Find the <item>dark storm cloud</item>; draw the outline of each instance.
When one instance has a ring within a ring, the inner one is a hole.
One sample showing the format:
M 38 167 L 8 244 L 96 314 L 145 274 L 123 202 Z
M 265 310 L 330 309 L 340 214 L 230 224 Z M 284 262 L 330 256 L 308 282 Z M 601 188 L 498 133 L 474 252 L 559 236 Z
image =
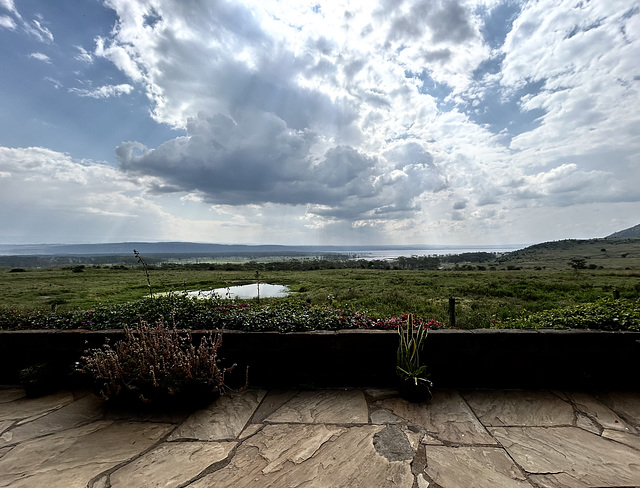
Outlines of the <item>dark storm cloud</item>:
M 166 142 L 153 150 L 134 142 L 123 143 L 116 150 L 120 168 L 131 175 L 153 177 L 149 190 L 158 193 L 197 192 L 210 204 L 237 205 L 270 203 L 292 205 L 315 205 L 315 214 L 337 218 L 363 219 L 375 216 L 405 213 L 416 209 L 415 198 L 424 191 L 437 191 L 445 185 L 430 155 L 415 143 L 403 144 L 385 154 L 387 169 L 386 174 L 380 160 L 367 156 L 350 146 L 342 145 L 328 149 L 321 157 L 312 157 L 312 148 L 316 138 L 310 131 L 293 131 L 277 116 L 263 112 L 249 112 L 234 120 L 223 115 L 207 116 L 201 114 L 188 122 L 189 136 L 177 138 Z
M 202 114 L 188 122 L 189 137 L 182 137 L 165 142 L 156 149 L 149 150 L 136 143 L 123 143 L 116 151 L 121 168 L 127 172 L 160 178 L 168 191 L 201 191 L 207 201 L 232 205 L 271 202 L 296 204 L 307 194 L 308 189 L 299 186 L 309 168 L 308 151 L 313 138 L 309 133 L 292 131 L 276 116 L 262 112 L 244 113 L 235 120 L 223 115 L 207 116 Z

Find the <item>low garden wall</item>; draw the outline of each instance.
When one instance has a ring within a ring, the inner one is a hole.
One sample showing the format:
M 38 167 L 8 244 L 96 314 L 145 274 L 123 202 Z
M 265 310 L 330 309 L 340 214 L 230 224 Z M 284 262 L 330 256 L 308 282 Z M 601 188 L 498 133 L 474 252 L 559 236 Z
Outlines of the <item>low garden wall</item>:
M 477 330 L 439 330 L 430 332 L 422 355 L 437 388 L 489 388 L 640 389 L 640 333 L 579 330 Z M 392 387 L 396 382 L 395 366 L 398 337 L 396 331 L 343 330 L 296 333 L 225 331 L 220 356 L 223 366 L 238 362 L 237 376 L 244 375 L 244 367 L 248 365 L 250 386 L 266 387 Z M 17 384 L 19 369 L 38 363 L 48 363 L 64 377 L 71 372 L 74 364 L 88 347 L 99 347 L 108 336 L 112 342 L 124 336 L 122 331 L 74 331 L 0 331 L 0 384 Z M 192 332 L 196 341 L 205 332 Z

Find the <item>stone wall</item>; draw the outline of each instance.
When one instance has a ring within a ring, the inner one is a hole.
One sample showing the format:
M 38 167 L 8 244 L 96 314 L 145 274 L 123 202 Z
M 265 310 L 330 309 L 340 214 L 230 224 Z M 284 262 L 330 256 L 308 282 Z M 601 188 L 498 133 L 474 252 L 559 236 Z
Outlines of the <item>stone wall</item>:
M 430 332 L 422 356 L 437 387 L 476 388 L 535 388 L 640 389 L 640 333 L 622 332 L 560 330 L 442 330 Z M 362 331 L 358 330 L 284 334 L 275 332 L 259 333 L 225 331 L 220 357 L 223 366 L 238 362 L 237 377 L 243 376 L 245 366 L 249 366 L 250 385 L 264 387 L 304 387 L 393 386 L 396 380 L 395 367 L 397 336 L 396 331 Z M 122 331 L 0 331 L 0 384 L 15 384 L 18 380 L 18 370 L 31 364 L 46 362 L 65 376 L 88 347 L 99 347 L 108 336 L 114 341 L 123 336 Z M 197 341 L 204 332 L 194 332 Z

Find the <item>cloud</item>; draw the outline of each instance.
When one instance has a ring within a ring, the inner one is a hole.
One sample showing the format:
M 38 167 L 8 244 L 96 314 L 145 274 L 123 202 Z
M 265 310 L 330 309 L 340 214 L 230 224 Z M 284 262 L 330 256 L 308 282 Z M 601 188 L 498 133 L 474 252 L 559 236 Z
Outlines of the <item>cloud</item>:
M 34 52 L 30 54 L 29 53 L 29 57 L 46 63 L 51 64 L 52 62 L 50 58 L 46 54 L 39 52 Z
M 456 210 L 462 210 L 466 208 L 468 202 L 465 200 L 461 200 L 453 203 L 453 209 Z
M 175 229 L 189 233 L 188 221 L 197 228 L 257 237 L 268 228 L 275 239 L 284 232 L 303 240 L 305 230 L 328 240 L 337 234 L 366 242 L 396 238 L 416 242 L 459 236 L 463 240 L 512 239 L 549 228 L 526 229 L 536 212 L 557 212 L 564 224 L 593 205 L 631 205 L 640 198 L 633 182 L 639 180 L 640 122 L 635 103 L 639 98 L 640 16 L 630 1 L 606 2 L 462 0 L 338 1 L 327 4 L 245 0 L 202 2 L 108 0 L 103 3 L 117 16 L 115 24 L 95 35 L 94 51 L 75 45 L 69 56 L 85 64 L 86 73 L 100 73 L 108 63 L 120 73 L 71 88 L 72 94 L 117 102 L 178 130 L 183 135 L 157 143 L 132 129 L 130 139 L 117 145 L 115 174 L 136 188 L 132 192 Z M 105 209 L 91 201 L 78 202 L 78 207 L 101 217 L 124 218 L 132 212 L 116 205 Z M 29 24 L 45 43 L 54 40 L 45 21 Z M 23 25 L 12 1 L 0 0 L 16 26 Z M 142 97 L 119 97 L 134 91 L 145 94 L 148 105 L 136 105 Z
M 142 197 L 138 187 L 108 165 L 73 159 L 68 155 L 43 148 L 14 148 L 0 147 L 0 168 L 5 176 L 2 180 L 3 191 L 0 198 L 4 210 L 0 219 L 0 224 L 5 231 L 5 237 L 19 240 L 21 236 L 37 234 L 39 226 L 43 236 L 58 242 L 70 240 L 85 242 L 102 241 L 112 232 L 123 229 L 138 235 L 134 227 L 140 224 L 142 232 L 147 228 L 144 219 L 157 213 L 157 208 Z M 99 218 L 96 209 L 101 209 L 100 215 L 108 218 Z
M 640 197 L 640 191 L 636 185 L 616 176 L 614 172 L 605 169 L 588 171 L 580 169 L 578 165 L 573 163 L 569 163 L 558 166 L 547 171 L 526 177 L 521 188 L 528 188 L 530 193 L 523 195 L 523 198 L 531 198 L 537 200 L 544 200 L 547 205 L 566 206 L 599 202 L 636 202 Z
M 78 51 L 78 52 L 74 57 L 75 59 L 84 63 L 89 64 L 93 63 L 93 57 L 91 53 L 87 51 L 81 46 L 75 46 Z
M 638 30 L 640 11 L 625 11 L 615 4 L 586 3 L 579 7 L 568 3 L 565 8 L 553 9 L 550 2 L 541 2 L 524 9 L 505 42 L 505 55 L 500 83 L 509 91 L 531 81 L 541 81 L 541 90 L 521 99 L 522 110 L 543 109 L 542 123 L 537 129 L 516 137 L 514 148 L 524 149 L 542 136 L 548 148 L 557 156 L 575 154 L 581 150 L 605 143 L 614 132 L 630 130 L 629 123 L 637 124 L 637 117 L 627 104 L 616 102 L 638 96 L 638 86 L 634 78 L 636 70 L 627 63 L 640 53 L 640 38 L 624 33 Z
M 70 88 L 68 91 L 82 97 L 89 97 L 97 99 L 103 99 L 121 96 L 123 94 L 129 94 L 134 90 L 133 86 L 128 84 L 120 84 L 118 85 L 106 85 L 93 89 Z
M 420 97 L 411 80 L 393 66 L 375 68 L 376 60 L 366 61 L 373 48 L 364 53 L 310 32 L 303 42 L 295 32 L 289 38 L 284 23 L 265 18 L 263 11 L 252 11 L 240 4 L 217 2 L 205 20 L 186 6 L 177 10 L 172 4 L 159 2 L 153 11 L 153 27 L 146 21 L 151 11 L 114 1 L 109 4 L 122 15 L 113 38 L 99 40 L 95 54 L 109 59 L 134 81 L 143 84 L 152 102 L 155 119 L 187 130 L 188 135 L 149 149 L 134 141 L 121 144 L 117 151 L 120 168 L 132 174 L 154 176 L 156 192 L 198 192 L 207 202 L 226 205 L 265 204 L 308 205 L 308 212 L 328 218 L 367 220 L 407 215 L 419 208 L 413 200 L 425 191 L 437 191 L 445 186 L 445 179 L 426 150 L 416 144 L 405 147 L 392 141 L 399 133 L 395 121 L 386 127 L 373 121 L 396 118 L 398 124 L 414 125 L 416 132 L 434 110 L 431 97 Z M 442 4 L 437 23 L 463 14 L 459 8 Z M 445 41 L 462 41 L 472 33 L 468 29 L 450 38 L 437 33 Z
M 54 78 L 50 77 L 45 77 L 45 80 L 48 81 L 53 84 L 53 86 L 57 89 L 59 89 L 63 87 L 62 83 L 58 80 Z
M 13 0 L 0 0 L 0 8 L 4 9 L 14 16 L 18 20 L 22 20 L 14 4 Z M 10 30 L 17 30 L 17 25 L 16 20 L 8 15 L 0 15 L 0 27 L 6 28 Z
M 15 22 L 11 17 L 4 15 L 0 15 L 0 27 L 12 30 L 16 30 L 17 26 Z
M 19 16 L 18 12 L 15 6 L 15 4 L 13 0 L 0 0 L 0 8 L 2 8 L 17 16 Z
M 288 237 L 295 243 L 303 239 L 302 224 L 296 229 L 291 223 L 304 217 L 304 209 L 294 210 L 291 206 L 265 205 L 258 211 L 255 207 L 245 206 L 203 208 L 198 198 L 185 198 L 178 206 L 159 195 L 150 195 L 146 190 L 150 183 L 147 178 L 131 178 L 108 164 L 76 159 L 66 154 L 39 147 L 23 148 L 0 147 L 0 178 L 2 182 L 0 222 L 5 242 L 32 243 L 37 235 L 37 242 L 120 242 L 124 240 L 168 240 L 233 242 L 276 242 Z
M 424 192 L 440 190 L 446 185 L 430 154 L 417 143 L 400 143 L 379 158 L 371 157 L 348 145 L 332 146 L 323 153 L 317 151 L 322 145 L 312 131 L 295 131 L 273 113 L 259 111 L 239 114 L 235 120 L 219 114 L 213 116 L 199 115 L 187 122 L 188 136 L 168 141 L 154 150 L 135 142 L 122 143 L 116 150 L 120 168 L 131 175 L 154 177 L 152 191 L 159 193 L 196 193 L 205 201 L 216 205 L 279 204 L 307 207 L 307 212 L 321 217 L 355 220 L 390 218 L 411 213 L 417 209 L 414 199 Z
M 16 30 L 19 24 L 22 28 L 22 30 L 39 41 L 48 44 L 54 43 L 54 36 L 46 25 L 46 22 L 40 14 L 36 14 L 36 18 L 29 22 L 24 19 L 18 11 L 13 0 L 0 0 L 0 7 L 9 12 L 13 17 L 5 15 L 0 15 L 0 27 L 4 27 L 12 30 Z
M 204 17 L 194 3 L 177 9 L 173 3 L 161 2 L 153 12 L 160 19 L 152 29 L 144 19 L 150 12 L 140 6 L 132 7 L 129 2 L 113 2 L 112 6 L 120 12 L 127 12 L 121 19 L 115 36 L 110 39 L 98 39 L 95 55 L 111 61 L 132 80 L 144 86 L 148 96 L 153 102 L 153 114 L 156 120 L 185 129 L 187 120 L 202 112 L 233 117 L 236 111 L 249 107 L 274 113 L 295 130 L 307 128 L 313 124 L 336 133 L 344 130 L 356 117 L 351 103 L 343 96 L 338 96 L 300 85 L 298 79 L 300 73 L 310 68 L 311 61 L 298 57 L 288 49 L 283 39 L 271 38 L 263 30 L 253 12 L 243 5 L 232 2 L 215 2 Z
M 150 150 L 138 143 L 124 143 L 115 150 L 122 169 L 133 174 L 153 176 L 162 180 L 164 185 L 155 187 L 157 191 L 202 191 L 210 203 L 238 204 L 270 201 L 280 203 L 297 203 L 305 193 L 306 189 L 297 187 L 307 166 L 305 159 L 312 140 L 309 133 L 290 131 L 282 120 L 273 115 L 260 112 L 243 115 L 236 120 L 219 114 L 210 117 L 202 114 L 188 121 L 189 137 L 183 137 L 168 141 L 157 148 Z
M 42 19 L 35 19 L 29 24 L 25 24 L 25 28 L 28 32 L 36 37 L 40 41 L 48 44 L 53 43 L 54 39 L 53 35 L 47 27 L 42 24 Z
M 331 10 L 275 5 L 259 8 L 236 2 L 218 2 L 204 14 L 194 6 L 158 1 L 151 10 L 142 4 L 113 0 L 109 3 L 120 19 L 111 37 L 98 39 L 95 55 L 108 59 L 149 95 L 155 120 L 186 130 L 187 135 L 150 148 L 131 140 L 116 149 L 120 168 L 131 175 L 152 177 L 151 189 L 158 194 L 187 194 L 216 206 L 279 205 L 304 208 L 307 226 L 326 229 L 343 222 L 352 227 L 386 229 L 424 223 L 427 218 L 497 222 L 510 210 L 532 201 L 537 205 L 576 205 L 596 199 L 634 198 L 619 171 L 636 148 L 623 155 L 619 168 L 608 172 L 585 168 L 589 144 L 579 138 L 567 141 L 567 129 L 588 137 L 587 127 L 597 127 L 610 141 L 615 128 L 631 133 L 637 118 L 630 109 L 625 121 L 612 122 L 617 95 L 632 99 L 636 84 L 630 72 L 617 68 L 622 80 L 609 98 L 602 84 L 612 64 L 598 54 L 603 41 L 612 54 L 626 50 L 631 60 L 636 41 L 624 45 L 622 32 L 632 33 L 637 15 L 625 15 L 593 5 L 581 10 L 568 7 L 567 15 L 543 2 L 523 5 L 450 0 L 349 4 Z M 594 182 L 605 177 L 619 195 L 593 197 Z M 596 92 L 604 95 L 590 101 L 586 97 Z M 433 204 L 438 193 L 446 204 Z M 566 161 L 569 156 L 581 157 L 580 162 Z M 552 177 L 559 168 L 572 170 Z

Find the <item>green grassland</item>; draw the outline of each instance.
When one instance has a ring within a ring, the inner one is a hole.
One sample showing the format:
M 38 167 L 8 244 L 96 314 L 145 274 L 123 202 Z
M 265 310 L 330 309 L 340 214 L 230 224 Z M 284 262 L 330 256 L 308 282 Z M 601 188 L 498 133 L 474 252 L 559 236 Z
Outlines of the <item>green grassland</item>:
M 568 262 L 573 259 L 584 259 L 587 267 L 600 267 L 610 270 L 633 269 L 640 270 L 640 239 L 609 239 L 567 240 L 549 242 L 538 244 L 505 255 L 504 263 L 517 263 L 520 267 L 531 268 L 544 267 L 558 269 L 566 269 Z
M 616 289 L 623 298 L 640 300 L 640 239 L 595 239 L 587 241 L 562 241 L 537 245 L 483 262 L 466 263 L 458 260 L 444 261 L 438 270 L 364 269 L 270 270 L 257 262 L 237 270 L 227 270 L 205 265 L 163 266 L 157 265 L 149 269 L 149 279 L 153 293 L 219 288 L 255 282 L 256 269 L 260 269 L 260 281 L 288 285 L 293 293 L 285 299 L 262 299 L 262 302 L 305 302 L 366 313 L 378 317 L 392 317 L 412 312 L 424 318 L 447 322 L 449 297 L 456 297 L 457 325 L 463 328 L 485 327 L 523 314 L 587 303 L 611 296 Z M 20 272 L 7 268 L 0 268 L 0 309 L 42 310 L 87 309 L 112 304 L 122 304 L 140 300 L 149 295 L 149 288 L 144 270 L 140 265 L 124 266 L 70 266 L 45 269 L 27 268 Z M 573 259 L 582 262 L 581 270 L 570 266 Z

